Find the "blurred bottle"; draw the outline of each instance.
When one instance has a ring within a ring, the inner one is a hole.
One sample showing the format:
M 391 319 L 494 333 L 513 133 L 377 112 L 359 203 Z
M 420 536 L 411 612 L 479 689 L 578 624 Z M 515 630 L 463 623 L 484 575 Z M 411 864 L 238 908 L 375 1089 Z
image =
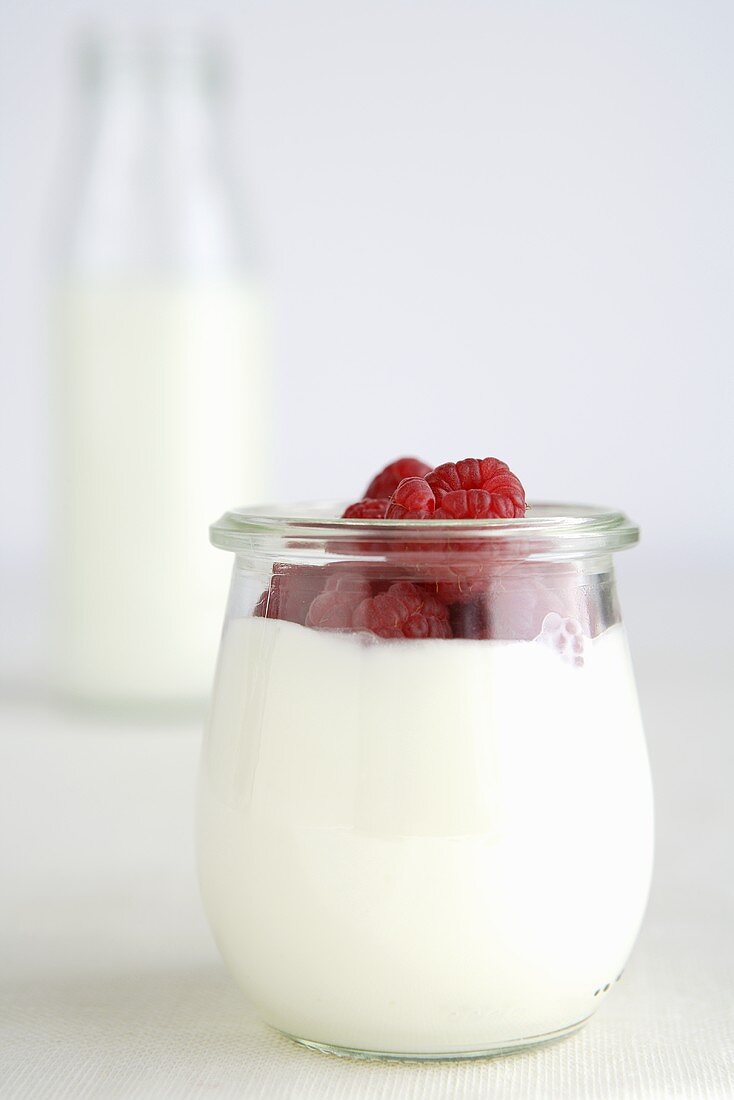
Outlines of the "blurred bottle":
M 208 693 L 215 659 L 223 595 L 228 580 L 207 543 L 207 524 L 234 501 L 262 498 L 267 488 L 268 387 L 264 361 L 263 291 L 227 158 L 224 122 L 227 90 L 222 56 L 209 45 L 88 44 L 82 56 L 82 151 L 58 290 L 60 445 L 58 536 L 59 567 L 56 669 L 61 690 L 76 697 L 126 704 L 201 701 Z

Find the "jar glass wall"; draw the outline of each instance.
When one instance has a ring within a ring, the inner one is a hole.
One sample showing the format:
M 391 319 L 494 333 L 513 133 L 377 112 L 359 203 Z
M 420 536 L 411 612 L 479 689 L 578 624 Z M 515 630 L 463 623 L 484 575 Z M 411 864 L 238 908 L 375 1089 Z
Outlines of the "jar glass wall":
M 403 1057 L 468 1057 L 535 1043 L 573 1031 L 593 1013 L 622 973 L 646 904 L 652 861 L 652 797 L 646 752 L 630 659 L 615 590 L 612 553 L 637 540 L 637 529 L 621 514 L 586 508 L 534 505 L 523 520 L 453 521 L 334 521 L 337 505 L 230 513 L 212 529 L 213 542 L 235 552 L 234 571 L 201 770 L 199 814 L 199 873 L 208 916 L 225 960 L 266 1021 L 295 1038 L 326 1049 Z

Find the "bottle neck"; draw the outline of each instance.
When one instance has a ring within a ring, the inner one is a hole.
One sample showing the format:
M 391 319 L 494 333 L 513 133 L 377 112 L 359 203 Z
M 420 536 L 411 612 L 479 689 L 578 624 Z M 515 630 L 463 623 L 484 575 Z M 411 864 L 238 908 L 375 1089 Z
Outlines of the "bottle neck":
M 135 46 L 96 47 L 85 59 L 83 71 L 83 142 L 79 184 L 67 255 L 71 271 L 99 276 L 123 274 L 174 273 L 195 276 L 233 270 L 246 264 L 235 188 L 227 160 L 223 120 L 226 104 L 220 56 L 199 45 L 161 47 L 153 43 Z

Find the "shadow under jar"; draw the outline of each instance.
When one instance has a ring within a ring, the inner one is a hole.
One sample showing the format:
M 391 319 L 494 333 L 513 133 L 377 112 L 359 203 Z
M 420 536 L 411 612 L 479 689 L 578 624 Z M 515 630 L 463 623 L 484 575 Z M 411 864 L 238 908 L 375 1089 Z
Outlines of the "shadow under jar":
M 633 675 L 615 591 L 612 553 L 637 542 L 638 529 L 620 513 L 584 506 L 532 505 L 524 519 L 446 522 L 337 520 L 335 504 L 237 510 L 225 515 L 211 530 L 213 544 L 235 552 L 233 577 L 201 767 L 198 820 L 200 882 L 208 917 L 225 961 L 266 1022 L 300 1042 L 337 1053 L 412 1058 L 476 1057 L 540 1043 L 574 1031 L 590 1017 L 623 970 L 644 914 L 652 866 L 653 816 L 649 770 Z

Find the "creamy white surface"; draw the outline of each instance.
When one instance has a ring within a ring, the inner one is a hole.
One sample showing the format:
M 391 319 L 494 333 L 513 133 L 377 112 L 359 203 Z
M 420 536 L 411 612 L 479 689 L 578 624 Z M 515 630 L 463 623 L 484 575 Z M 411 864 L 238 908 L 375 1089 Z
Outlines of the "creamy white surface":
M 204 699 L 208 694 L 231 565 L 212 550 L 205 539 L 208 522 L 234 500 L 259 498 L 266 488 L 265 440 L 268 428 L 261 289 L 258 285 L 235 279 L 191 281 L 120 281 L 68 285 L 58 302 L 64 366 L 60 444 L 62 473 L 54 539 L 58 551 L 56 675 L 63 689 L 75 695 L 126 700 Z
M 288 1032 L 316 1041 L 369 1049 L 416 1052 L 469 1050 L 547 1033 L 584 1020 L 604 998 L 594 992 L 614 980 L 624 966 L 642 915 L 648 888 L 652 849 L 652 806 L 646 752 L 624 633 L 617 625 L 588 645 L 585 666 L 576 670 L 539 643 L 448 641 L 378 643 L 310 631 L 293 624 L 255 619 L 230 621 L 223 642 L 212 714 L 204 752 L 200 798 L 200 875 L 208 914 L 225 959 L 268 1021 Z

